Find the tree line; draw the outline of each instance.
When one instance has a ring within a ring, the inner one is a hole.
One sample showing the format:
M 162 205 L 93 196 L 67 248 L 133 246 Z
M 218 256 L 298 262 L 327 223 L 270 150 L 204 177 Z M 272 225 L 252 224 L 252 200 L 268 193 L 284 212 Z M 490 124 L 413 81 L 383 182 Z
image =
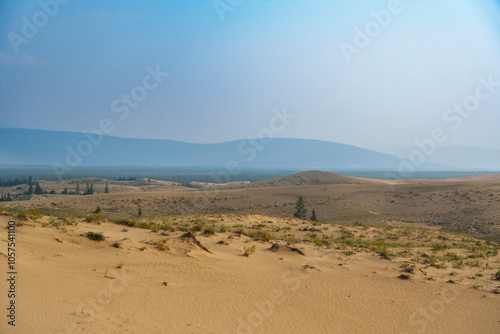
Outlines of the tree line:
M 0 168 L 0 187 L 8 187 L 17 185 L 26 184 L 26 176 L 31 175 L 38 180 L 49 181 L 72 180 L 84 178 L 94 177 L 118 181 L 134 181 L 143 178 L 149 178 L 158 180 L 175 182 L 179 183 L 200 182 L 215 183 L 226 182 L 225 178 L 216 177 L 218 173 L 225 170 L 224 168 L 200 168 L 188 167 L 182 168 L 172 167 L 156 168 L 152 167 L 148 168 L 106 168 L 82 167 L 73 169 L 71 173 L 64 174 L 60 180 L 52 169 L 47 167 L 31 168 L 19 168 Z M 300 171 L 293 169 L 276 170 L 244 169 L 231 176 L 229 181 L 247 181 L 254 182 L 291 174 Z
M 43 189 L 38 181 L 34 181 L 32 176 L 27 177 L 29 178 L 24 178 L 22 182 L 18 179 L 11 181 L 1 183 L 2 185 L 13 186 L 27 184 L 29 188 L 21 194 L 25 195 L 29 195 L 36 194 L 34 195 L 51 194 L 58 194 L 55 190 L 48 191 Z M 91 195 L 95 193 L 93 183 L 91 182 L 87 182 L 86 190 L 82 191 L 80 189 L 80 184 L 77 182 L 75 190 L 69 190 L 68 187 L 65 187 L 61 194 L 66 195 Z M 8 193 L 5 195 L 1 194 L 0 198 L 0 202 L 12 201 L 12 194 Z M 110 191 L 108 183 L 106 183 L 104 193 L 109 193 Z M 19 191 L 22 187 L 18 187 Z

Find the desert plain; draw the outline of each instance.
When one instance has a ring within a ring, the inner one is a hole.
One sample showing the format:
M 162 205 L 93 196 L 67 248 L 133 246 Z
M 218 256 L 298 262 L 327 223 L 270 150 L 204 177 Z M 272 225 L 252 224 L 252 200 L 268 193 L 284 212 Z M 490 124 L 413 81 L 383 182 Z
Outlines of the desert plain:
M 221 185 L 197 184 L 192 187 L 162 181 L 143 179 L 132 182 L 91 179 L 40 183 L 44 189 L 55 190 L 58 195 L 41 195 L 2 204 L 0 219 L 1 234 L 0 267 L 8 267 L 8 221 L 16 223 L 16 326 L 8 326 L 5 315 L 0 327 L 0 333 L 395 333 L 500 333 L 500 239 L 500 175 L 444 180 L 409 180 L 393 181 L 353 178 L 322 172 L 306 172 L 267 181 Z M 74 188 L 75 182 L 92 183 L 96 190 L 94 195 L 59 195 L 64 188 Z M 308 214 L 305 219 L 293 217 L 296 201 L 302 194 Z M 2 306 L 7 304 L 8 281 L 2 279 Z M 319 221 L 309 219 L 313 208 Z M 103 194 L 106 182 L 111 190 Z

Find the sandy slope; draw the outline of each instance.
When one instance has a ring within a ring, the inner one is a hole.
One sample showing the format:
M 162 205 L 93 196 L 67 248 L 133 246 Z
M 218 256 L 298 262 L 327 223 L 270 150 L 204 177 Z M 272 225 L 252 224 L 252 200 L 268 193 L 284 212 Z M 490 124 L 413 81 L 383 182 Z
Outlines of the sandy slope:
M 366 180 L 357 184 L 353 179 L 329 173 L 315 172 L 307 172 L 277 179 L 273 185 L 267 180 L 263 187 L 247 188 L 255 185 L 242 185 L 238 188 L 230 189 L 224 185 L 203 190 L 171 190 L 153 191 L 157 188 L 146 188 L 137 185 L 134 192 L 132 186 L 123 192 L 86 196 L 64 195 L 43 195 L 24 201 L 3 202 L 0 206 L 33 209 L 56 215 L 65 214 L 81 216 L 94 213 L 98 205 L 101 209 L 104 216 L 111 219 L 136 218 L 140 208 L 143 216 L 152 216 L 172 214 L 221 213 L 262 214 L 273 216 L 289 217 L 293 215 L 297 199 L 302 195 L 306 198 L 306 206 L 309 213 L 314 209 L 319 220 L 325 222 L 348 224 L 359 222 L 370 225 L 386 225 L 388 220 L 404 222 L 410 226 L 425 226 L 463 233 L 493 241 L 500 242 L 500 180 L 402 180 L 394 181 Z
M 108 223 L 96 224 L 81 222 L 76 226 L 68 224 L 66 233 L 52 226 L 43 227 L 33 222 L 17 228 L 18 284 L 18 317 L 15 329 L 6 325 L 5 316 L 0 323 L 0 333 L 305 333 L 500 333 L 500 296 L 491 292 L 499 283 L 485 281 L 489 289 L 472 289 L 467 280 L 468 271 L 454 273 L 463 276 L 465 283 L 445 284 L 448 273 L 440 270 L 435 281 L 426 280 L 422 273 L 409 280 L 396 279 L 401 274 L 400 261 L 383 259 L 375 254 L 361 253 L 346 258 L 341 250 L 317 248 L 310 244 L 303 245 L 306 257 L 282 248 L 276 253 L 268 250 L 272 244 L 266 242 L 244 242 L 249 238 L 227 232 L 208 237 L 197 237 L 213 254 L 206 252 L 188 240 L 180 238 L 183 232 L 154 233 L 149 230 L 130 228 L 125 232 L 122 226 Z M 10 217 L 0 216 L 1 252 L 6 252 L 6 225 Z M 89 231 L 102 231 L 108 238 L 102 242 L 91 241 L 83 235 Z M 161 251 L 152 245 L 151 240 L 166 240 L 167 250 Z M 244 246 L 256 245 L 257 251 L 249 257 L 242 256 Z M 3 310 L 6 302 L 6 284 L 2 279 L 0 299 Z M 0 267 L 6 268 L 6 257 L 0 254 Z M 250 217 L 241 224 L 253 223 L 258 217 Z M 121 242 L 121 248 L 112 247 L 114 242 Z M 498 266 L 498 255 L 491 263 Z M 221 240 L 227 241 L 228 245 L 218 244 Z M 115 267 L 120 263 L 124 264 L 121 270 Z

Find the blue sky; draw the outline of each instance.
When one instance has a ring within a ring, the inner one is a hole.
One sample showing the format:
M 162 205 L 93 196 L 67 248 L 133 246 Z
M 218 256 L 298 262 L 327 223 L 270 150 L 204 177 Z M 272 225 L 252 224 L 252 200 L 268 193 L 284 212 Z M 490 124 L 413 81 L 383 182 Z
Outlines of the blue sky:
M 13 34 L 23 37 L 23 16 L 31 23 L 42 9 L 38 1 L 0 0 L 0 126 L 72 131 L 97 129 L 102 118 L 112 119 L 116 127 L 111 135 L 124 137 L 169 139 L 202 143 L 220 142 L 257 136 L 274 116 L 273 109 L 286 110 L 297 117 L 276 137 L 308 138 L 339 142 L 377 150 L 400 145 L 412 147 L 415 141 L 429 138 L 436 127 L 446 131 L 447 139 L 442 145 L 480 146 L 500 149 L 500 87 L 490 94 L 454 129 L 458 121 L 443 120 L 448 109 L 474 95 L 482 77 L 500 81 L 500 2 L 491 0 L 400 1 L 397 13 L 391 13 L 387 26 L 378 23 L 371 12 L 389 11 L 389 1 L 327 1 L 243 0 L 220 17 L 212 1 L 119 1 L 73 0 L 59 6 L 56 14 L 39 27 L 37 34 L 15 48 L 11 42 Z M 112 103 L 142 84 L 148 70 L 157 68 L 169 73 L 123 120 L 113 111 Z M 370 23 L 375 29 L 368 45 L 362 47 L 347 60 L 340 46 L 348 44 L 355 47 L 356 27 L 365 32 Z M 46 4 L 56 0 L 41 0 Z

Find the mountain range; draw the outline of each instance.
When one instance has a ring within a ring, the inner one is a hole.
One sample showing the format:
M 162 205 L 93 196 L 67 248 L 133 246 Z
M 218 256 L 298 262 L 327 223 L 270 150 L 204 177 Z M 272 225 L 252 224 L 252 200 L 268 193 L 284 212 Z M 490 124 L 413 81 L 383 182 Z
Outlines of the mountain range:
M 339 169 L 378 169 L 397 170 L 402 164 L 401 159 L 392 155 L 373 151 L 355 146 L 325 141 L 302 139 L 289 139 L 285 138 L 241 140 L 211 144 L 197 144 L 170 140 L 150 139 L 134 139 L 85 133 L 12 128 L 0 128 L 0 165 L 50 165 L 65 168 L 92 166 L 183 167 L 223 167 L 229 171 L 241 168 L 283 168 L 324 169 L 328 170 Z M 453 165 L 442 161 L 438 164 L 423 164 L 419 169 L 453 169 Z M 473 168 L 482 169 L 481 163 Z

